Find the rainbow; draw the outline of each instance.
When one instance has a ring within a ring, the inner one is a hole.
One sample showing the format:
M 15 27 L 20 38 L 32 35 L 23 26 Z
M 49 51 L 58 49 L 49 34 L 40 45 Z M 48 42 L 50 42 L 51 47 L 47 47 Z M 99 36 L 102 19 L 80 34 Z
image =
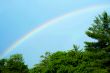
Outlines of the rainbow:
M 86 12 L 95 10 L 103 8 L 107 8 L 110 7 L 110 5 L 109 4 L 103 5 L 105 4 L 101 5 L 95 5 L 88 7 L 77 10 L 71 12 L 63 15 L 51 20 L 44 23 L 34 29 L 30 32 L 26 34 L 22 37 L 19 39 L 13 44 L 3 52 L 2 53 L 0 56 L 0 58 L 1 58 L 5 57 L 8 53 L 15 49 L 17 46 L 21 44 L 26 40 L 32 36 L 36 33 L 37 33 L 52 25 L 53 25 L 61 20 L 70 16 L 75 16 L 79 14 L 85 13 Z

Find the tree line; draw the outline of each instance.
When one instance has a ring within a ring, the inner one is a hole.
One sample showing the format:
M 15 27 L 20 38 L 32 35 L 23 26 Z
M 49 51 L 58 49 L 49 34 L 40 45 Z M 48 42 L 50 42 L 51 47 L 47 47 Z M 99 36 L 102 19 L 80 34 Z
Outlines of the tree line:
M 91 27 L 90 26 L 86 32 L 85 32 L 87 36 L 93 39 L 95 39 L 95 41 L 85 41 L 84 44 L 85 42 L 84 50 L 80 50 L 78 46 L 77 45 L 73 45 L 73 49 L 72 49 L 68 51 L 58 51 L 54 53 L 46 52 L 44 56 L 43 54 L 41 57 L 42 59 L 40 63 L 35 65 L 34 66 L 33 68 L 29 69 L 27 64 L 26 66 L 23 59 L 23 58 L 21 54 L 17 54 L 10 56 L 10 58 L 5 59 L 1 59 L 0 62 L 0 73 L 110 73 L 110 16 L 107 12 L 103 12 L 103 13 L 99 15 L 96 17 L 95 18 Z

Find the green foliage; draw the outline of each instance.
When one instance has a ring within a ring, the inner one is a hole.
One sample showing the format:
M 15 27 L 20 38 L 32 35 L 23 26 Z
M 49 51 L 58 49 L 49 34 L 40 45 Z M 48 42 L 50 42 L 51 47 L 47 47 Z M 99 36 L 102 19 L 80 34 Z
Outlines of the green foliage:
M 14 54 L 16 55 L 12 55 L 9 59 L 4 59 L 0 60 L 0 68 L 1 72 L 0 73 L 28 73 L 28 69 L 27 65 L 24 64 L 23 59 L 21 54 Z
M 2 59 L 1 61 L 0 59 L 0 73 L 2 73 L 3 70 L 4 72 L 5 67 L 6 59 Z
M 85 44 L 86 50 L 91 51 L 93 51 L 96 50 L 94 51 L 98 50 L 103 49 L 109 46 L 110 46 L 110 17 L 107 13 L 107 12 L 102 13 L 104 14 L 97 16 L 99 17 L 96 17 L 93 24 L 92 23 L 92 27 L 89 27 L 88 31 L 86 33 L 88 36 L 96 40 L 96 42 L 85 42 L 86 46 Z
M 35 66 L 31 71 L 31 73 L 97 73 L 95 72 L 100 73 L 109 73 L 107 67 L 107 65 L 106 65 L 104 60 L 109 61 L 110 61 L 110 60 L 108 60 L 110 56 L 110 55 L 105 52 L 106 51 L 101 51 L 96 53 L 92 52 L 88 52 L 88 51 L 86 52 L 71 50 L 67 52 L 59 51 L 55 53 L 49 55 L 48 58 L 42 60 L 40 64 L 35 65 Z

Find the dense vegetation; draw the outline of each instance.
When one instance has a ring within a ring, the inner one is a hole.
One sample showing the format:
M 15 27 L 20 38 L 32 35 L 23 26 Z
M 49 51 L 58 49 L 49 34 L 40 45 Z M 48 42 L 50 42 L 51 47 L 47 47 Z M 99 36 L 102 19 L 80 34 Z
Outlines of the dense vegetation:
M 10 58 L 8 59 L 4 59 L 0 60 L 0 73 L 28 73 L 29 71 L 27 65 L 25 65 L 21 54 L 18 54 L 10 56 Z
M 13 55 L 8 59 L 1 59 L 0 62 L 0 73 L 110 73 L 110 16 L 106 13 L 108 12 L 105 12 L 95 18 L 94 22 L 91 27 L 90 26 L 87 32 L 86 30 L 87 37 L 88 35 L 91 39 L 92 38 L 96 40 L 91 42 L 89 41 L 83 42 L 85 43 L 84 50 L 79 50 L 79 47 L 75 45 L 73 45 L 73 49 L 68 51 L 59 51 L 54 53 L 46 52 L 44 56 L 41 56 L 42 60 L 40 63 L 35 65 L 32 69 L 28 69 L 27 64 L 26 66 L 23 60 L 22 55 L 19 54 Z

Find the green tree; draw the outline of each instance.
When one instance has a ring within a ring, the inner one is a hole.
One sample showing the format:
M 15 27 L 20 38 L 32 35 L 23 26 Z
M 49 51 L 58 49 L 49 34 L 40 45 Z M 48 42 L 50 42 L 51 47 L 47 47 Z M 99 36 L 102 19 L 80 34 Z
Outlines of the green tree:
M 0 73 L 1 73 L 5 70 L 5 66 L 7 61 L 6 59 L 1 59 L 0 62 Z
M 98 53 L 87 51 L 81 51 L 73 49 L 74 50 L 66 51 L 68 52 L 59 51 L 52 54 L 49 54 L 49 56 L 46 55 L 46 59 L 45 57 L 39 64 L 35 65 L 35 67 L 30 70 L 30 73 L 97 73 L 95 72 L 100 73 L 109 73 L 108 69 L 106 68 L 110 68 L 105 66 L 107 66 L 107 62 L 105 62 L 109 60 L 106 60 L 110 57 L 107 53 L 106 55 L 106 52 L 102 50 L 103 51 L 96 52 Z
M 27 65 L 24 64 L 23 58 L 21 54 L 16 54 L 9 57 L 11 58 L 8 59 L 4 59 L 0 60 L 0 68 L 1 72 L 0 73 L 28 73 L 29 70 L 28 69 Z
M 90 26 L 87 32 L 86 31 L 87 36 L 89 36 L 91 38 L 95 39 L 95 42 L 85 42 L 85 44 L 86 50 L 91 51 L 95 50 L 95 51 L 99 49 L 107 49 L 105 50 L 110 51 L 109 47 L 110 49 L 110 16 L 106 13 L 108 12 L 103 12 L 101 16 L 100 14 L 99 16 L 95 18 L 94 23 L 93 23 L 91 28 Z

